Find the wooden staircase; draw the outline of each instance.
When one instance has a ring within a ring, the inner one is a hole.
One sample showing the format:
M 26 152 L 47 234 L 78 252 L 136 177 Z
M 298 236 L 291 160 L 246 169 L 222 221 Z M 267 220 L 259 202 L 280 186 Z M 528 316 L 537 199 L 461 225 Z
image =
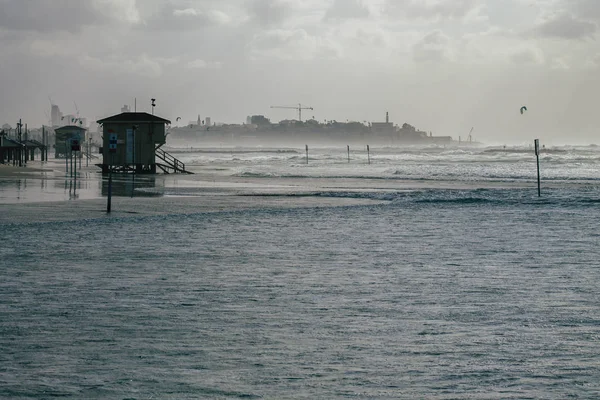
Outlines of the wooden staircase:
M 185 169 L 185 164 L 170 154 L 163 150 L 159 146 L 155 150 L 155 154 L 157 158 L 163 161 L 163 163 L 156 162 L 156 164 L 165 174 L 174 173 L 178 173 L 193 174 L 193 173 Z

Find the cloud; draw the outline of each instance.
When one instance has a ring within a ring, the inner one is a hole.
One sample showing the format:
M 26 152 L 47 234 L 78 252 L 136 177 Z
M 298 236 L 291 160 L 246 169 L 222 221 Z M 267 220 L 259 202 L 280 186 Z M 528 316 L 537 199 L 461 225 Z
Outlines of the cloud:
M 574 15 L 584 20 L 593 20 L 600 21 L 600 2 L 597 0 L 565 0 L 567 8 L 572 11 Z
M 387 13 L 394 15 L 403 15 L 407 18 L 434 19 L 456 19 L 465 17 L 481 5 L 481 0 L 389 0 L 385 8 Z
M 280 0 L 252 0 L 247 3 L 247 9 L 251 19 L 258 22 L 260 25 L 271 26 L 280 24 L 292 15 L 292 5 L 286 1 Z
M 20 0 L 0 0 L 0 27 L 11 30 L 23 30 L 43 32 L 58 31 L 65 31 L 76 32 L 80 30 L 83 25 L 95 23 L 99 20 L 92 3 L 75 0 L 32 0 L 28 1 Z M 65 10 L 69 10 L 69 17 L 65 21 Z
M 566 13 L 562 13 L 538 25 L 535 29 L 535 33 L 539 36 L 543 37 L 569 40 L 580 39 L 593 36 L 597 30 L 597 25 L 594 23 L 574 18 L 572 15 Z
M 544 63 L 544 54 L 538 49 L 528 48 L 515 51 L 510 56 L 510 60 L 515 64 L 519 66 L 526 66 L 539 65 Z
M 159 11 L 154 14 L 143 23 L 144 30 L 153 31 L 181 31 L 190 30 L 188 31 L 199 30 L 213 26 L 226 25 L 232 22 L 232 18 L 224 12 L 216 9 L 206 9 L 190 7 L 184 8 L 178 8 L 174 5 L 170 3 L 160 8 Z
M 284 60 L 310 60 L 317 57 L 324 58 L 338 58 L 341 52 L 339 48 L 330 40 L 320 37 L 310 35 L 306 30 L 302 29 L 287 30 L 279 29 L 276 29 L 262 32 L 254 36 L 253 40 L 249 43 L 248 48 L 253 59 L 266 58 L 272 58 Z
M 551 63 L 551 68 L 554 70 L 569 70 L 570 66 L 567 61 L 563 58 L 558 57 L 560 58 L 554 58 Z
M 370 10 L 359 0 L 335 0 L 332 6 L 326 11 L 325 19 L 362 19 L 370 17 Z
M 437 30 L 427 34 L 413 46 L 413 58 L 416 63 L 440 63 L 446 61 L 451 61 L 452 57 L 450 46 L 450 38 L 439 30 Z
M 74 0 L 0 0 L 0 28 L 11 30 L 39 32 L 53 32 L 64 31 L 74 33 L 79 32 L 83 27 L 95 25 L 103 25 L 113 22 L 124 22 L 130 24 L 139 23 L 139 14 L 134 0 L 90 0 L 86 1 Z
M 598 53 L 588 58 L 584 65 L 586 68 L 591 69 L 596 69 L 600 67 L 600 53 Z
M 150 78 L 157 78 L 161 76 L 163 72 L 160 62 L 144 54 L 134 59 L 122 59 L 118 57 L 102 58 L 93 57 L 88 55 L 84 56 L 79 59 L 79 64 L 90 71 L 101 72 L 115 74 L 128 74 Z
M 208 62 L 204 60 L 200 59 L 196 59 L 198 60 L 191 61 L 186 64 L 186 67 L 190 69 L 218 69 L 222 67 L 222 64 L 219 62 Z

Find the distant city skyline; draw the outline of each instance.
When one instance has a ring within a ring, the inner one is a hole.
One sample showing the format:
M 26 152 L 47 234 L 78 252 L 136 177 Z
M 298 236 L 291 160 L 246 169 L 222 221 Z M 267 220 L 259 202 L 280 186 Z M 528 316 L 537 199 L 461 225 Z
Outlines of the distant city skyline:
M 88 0 L 0 0 L 0 83 L 3 93 L 0 108 L 0 123 L 14 124 L 20 117 L 36 127 L 50 121 L 48 96 L 66 114 L 78 115 L 73 103 L 89 120 L 117 113 L 125 103 L 131 107 L 137 97 L 137 111 L 151 111 L 150 98 L 156 98 L 156 113 L 170 119 L 195 120 L 197 115 L 211 116 L 213 121 L 243 123 L 247 115 L 262 114 L 274 120 L 296 119 L 293 110 L 269 109 L 273 105 L 308 104 L 317 120 L 381 121 L 386 110 L 396 124 L 407 122 L 440 135 L 466 136 L 473 126 L 475 137 L 490 142 L 528 142 L 537 136 L 548 143 L 595 142 L 600 119 L 594 107 L 600 89 L 599 2 L 594 0 L 417 0 L 300 0 Z M 530 110 L 524 116 L 518 112 L 523 104 Z

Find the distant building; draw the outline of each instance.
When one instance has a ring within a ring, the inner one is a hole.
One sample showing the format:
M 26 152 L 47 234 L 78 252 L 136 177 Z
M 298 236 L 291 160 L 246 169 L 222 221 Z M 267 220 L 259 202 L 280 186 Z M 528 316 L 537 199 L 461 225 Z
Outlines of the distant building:
M 246 123 L 247 125 L 251 125 L 252 123 L 252 118 L 251 116 L 247 116 L 246 119 Z
M 65 124 L 61 121 L 63 120 L 63 115 L 58 106 L 53 104 L 52 106 L 51 104 L 51 125 L 54 127 L 60 126 Z
M 211 126 L 211 117 L 206 117 L 205 121 L 205 125 L 209 127 Z
M 265 117 L 262 115 L 253 115 L 251 118 L 251 124 L 253 124 L 259 126 L 267 126 L 271 124 L 270 120 Z
M 386 122 L 371 122 L 371 132 L 377 136 L 384 137 L 390 137 L 394 135 L 395 129 L 393 123 L 389 122 L 389 114 L 390 113 L 386 112 Z

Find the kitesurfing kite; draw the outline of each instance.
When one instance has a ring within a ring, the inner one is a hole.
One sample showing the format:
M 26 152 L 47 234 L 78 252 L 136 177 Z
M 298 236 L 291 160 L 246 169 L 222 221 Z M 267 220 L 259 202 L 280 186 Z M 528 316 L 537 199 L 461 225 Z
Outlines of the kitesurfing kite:
M 525 111 L 527 111 L 527 107 L 525 106 L 524 106 L 520 108 L 520 113 L 523 114 L 524 114 Z
M 176 122 L 180 120 L 181 118 L 182 117 L 177 117 L 176 120 Z

